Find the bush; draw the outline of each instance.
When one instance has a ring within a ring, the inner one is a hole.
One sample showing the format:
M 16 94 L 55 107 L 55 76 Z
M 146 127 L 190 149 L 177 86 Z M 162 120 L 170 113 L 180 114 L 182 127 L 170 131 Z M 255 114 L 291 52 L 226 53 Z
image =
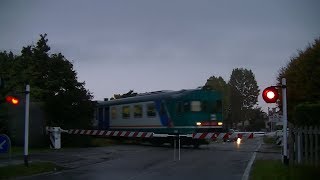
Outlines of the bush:
M 295 107 L 294 116 L 294 124 L 300 126 L 311 126 L 320 125 L 320 120 L 319 116 L 320 108 L 320 102 L 318 103 L 310 103 L 306 102 L 308 103 L 303 103 L 298 105 Z

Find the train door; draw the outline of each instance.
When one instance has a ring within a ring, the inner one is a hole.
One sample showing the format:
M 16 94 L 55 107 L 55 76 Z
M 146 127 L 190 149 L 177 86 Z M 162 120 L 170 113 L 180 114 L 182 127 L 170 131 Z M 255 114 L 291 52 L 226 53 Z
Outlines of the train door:
M 103 119 L 104 114 L 103 109 L 105 108 L 99 107 L 98 110 L 98 119 L 97 117 L 98 123 L 98 129 L 103 129 L 103 123 L 104 117 Z
M 99 107 L 98 110 L 98 125 L 99 129 L 108 129 L 109 127 L 109 114 L 110 108 L 108 107 Z
M 110 115 L 109 117 L 110 111 L 110 107 L 105 107 L 104 110 L 104 122 L 103 123 L 104 129 L 108 129 L 109 127 L 110 121 L 110 117 L 109 119 Z

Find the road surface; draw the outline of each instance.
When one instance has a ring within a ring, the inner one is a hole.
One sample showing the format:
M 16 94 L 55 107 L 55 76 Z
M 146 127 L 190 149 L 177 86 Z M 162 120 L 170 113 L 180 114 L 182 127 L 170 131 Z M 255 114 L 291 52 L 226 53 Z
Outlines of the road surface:
M 42 154 L 34 155 L 33 159 L 38 159 L 52 161 L 67 168 L 66 170 L 28 177 L 22 179 L 45 179 L 50 180 L 59 179 L 99 179 L 122 180 L 195 180 L 199 179 L 203 180 L 208 179 L 231 180 L 241 180 L 244 176 L 248 164 L 254 153 L 261 144 L 261 138 L 256 138 L 247 141 L 239 145 L 233 142 L 223 142 L 200 146 L 199 150 L 188 147 L 181 148 L 180 160 L 179 161 L 178 149 L 174 157 L 174 151 L 172 147 L 157 147 L 145 145 L 118 145 L 109 147 L 97 148 L 73 149 L 69 149 L 47 154 Z

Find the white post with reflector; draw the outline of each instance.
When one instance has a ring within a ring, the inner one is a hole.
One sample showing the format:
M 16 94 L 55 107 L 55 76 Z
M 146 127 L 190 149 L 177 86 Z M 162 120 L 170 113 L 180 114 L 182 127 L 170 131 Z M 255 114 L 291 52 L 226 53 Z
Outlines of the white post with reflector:
M 26 98 L 25 115 L 25 125 L 24 142 L 24 160 L 25 166 L 28 166 L 28 151 L 29 141 L 28 143 L 29 137 L 29 109 L 30 93 L 30 86 L 28 83 L 26 86 L 26 92 L 25 90 Z

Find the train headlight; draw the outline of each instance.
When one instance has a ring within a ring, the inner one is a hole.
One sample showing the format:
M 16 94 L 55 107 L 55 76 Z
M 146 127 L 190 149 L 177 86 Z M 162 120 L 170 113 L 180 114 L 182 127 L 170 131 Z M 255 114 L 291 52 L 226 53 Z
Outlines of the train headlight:
M 223 125 L 223 122 L 218 122 L 218 125 L 221 126 Z
M 197 126 L 201 126 L 201 122 L 197 122 L 196 124 Z

